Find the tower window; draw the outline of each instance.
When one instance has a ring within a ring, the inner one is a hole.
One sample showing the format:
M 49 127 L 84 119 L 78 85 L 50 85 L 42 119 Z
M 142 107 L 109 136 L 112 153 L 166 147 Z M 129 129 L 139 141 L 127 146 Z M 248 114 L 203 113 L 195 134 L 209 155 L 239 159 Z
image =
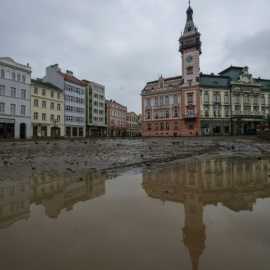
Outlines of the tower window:
M 187 75 L 189 75 L 193 74 L 193 67 L 191 66 L 187 68 Z

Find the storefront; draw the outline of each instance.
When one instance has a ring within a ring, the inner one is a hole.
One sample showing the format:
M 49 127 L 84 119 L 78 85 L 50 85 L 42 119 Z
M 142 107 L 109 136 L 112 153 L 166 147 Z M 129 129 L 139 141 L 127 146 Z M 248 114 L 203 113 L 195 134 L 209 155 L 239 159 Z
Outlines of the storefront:
M 227 136 L 231 134 L 231 123 L 229 119 L 227 120 L 202 120 L 201 123 L 201 132 L 202 136 Z
M 0 139 L 3 138 L 14 138 L 15 136 L 15 121 L 14 119 L 10 119 L 0 118 Z

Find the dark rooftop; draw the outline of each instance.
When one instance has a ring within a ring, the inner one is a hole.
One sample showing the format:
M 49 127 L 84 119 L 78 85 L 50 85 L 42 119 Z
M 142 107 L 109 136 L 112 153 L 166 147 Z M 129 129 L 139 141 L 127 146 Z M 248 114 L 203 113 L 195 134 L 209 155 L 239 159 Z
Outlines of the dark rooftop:
M 56 90 L 63 91 L 63 90 L 52 84 L 47 82 L 41 81 L 43 80 L 38 78 L 36 79 L 31 79 L 31 82 L 35 84 L 39 84 L 41 86 L 49 88 L 52 88 Z

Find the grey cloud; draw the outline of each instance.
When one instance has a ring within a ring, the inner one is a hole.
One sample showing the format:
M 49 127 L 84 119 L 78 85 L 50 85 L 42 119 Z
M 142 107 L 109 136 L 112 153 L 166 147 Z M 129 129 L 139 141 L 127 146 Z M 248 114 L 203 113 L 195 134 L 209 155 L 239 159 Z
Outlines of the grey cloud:
M 270 55 L 270 29 L 259 32 L 254 34 L 233 42 L 227 42 L 228 49 L 227 60 L 233 63 L 237 63 L 241 65 L 248 65 L 254 73 L 258 76 L 262 76 L 270 78 L 270 71 L 269 67 Z
M 128 106 L 130 110 L 140 112 L 140 92 L 147 81 L 157 79 L 160 74 L 170 77 L 181 73 L 181 60 L 178 50 L 178 38 L 184 27 L 187 0 L 79 0 L 75 1 L 57 0 L 2 0 L 0 21 L 1 33 L 1 42 L 0 55 L 13 57 L 23 63 L 30 62 L 33 69 L 33 76 L 43 77 L 46 66 L 58 62 L 62 68 L 72 69 L 79 77 L 97 81 L 106 85 L 107 97 L 115 99 Z M 250 51 L 254 56 L 255 39 L 259 38 L 258 49 L 270 42 L 260 32 L 266 31 L 268 26 L 268 16 L 265 11 L 269 9 L 270 5 L 269 1 L 263 0 L 254 1 L 248 0 L 223 0 L 192 0 L 195 21 L 202 34 L 203 46 L 202 64 L 201 68 L 203 72 L 218 72 L 229 63 L 241 64 L 242 59 L 259 72 L 263 71 L 265 76 L 270 78 L 270 72 L 266 70 L 269 55 L 260 48 L 257 57 L 250 57 Z M 253 39 L 246 38 L 248 33 L 253 33 Z

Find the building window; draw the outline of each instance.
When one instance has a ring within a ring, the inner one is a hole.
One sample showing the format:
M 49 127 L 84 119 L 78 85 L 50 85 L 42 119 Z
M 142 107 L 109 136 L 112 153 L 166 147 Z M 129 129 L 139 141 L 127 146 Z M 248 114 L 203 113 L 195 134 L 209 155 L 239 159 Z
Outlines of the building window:
M 25 105 L 21 105 L 21 115 L 25 115 L 26 111 L 26 106 Z
M 20 82 L 21 80 L 21 74 L 19 73 L 17 73 L 17 81 Z
M 46 94 L 46 90 L 44 89 L 42 89 L 42 96 L 45 96 Z
M 44 113 L 42 113 L 42 120 L 45 121 L 46 121 L 46 114 Z
M 241 96 L 237 95 L 235 97 L 235 102 L 236 104 L 240 104 L 240 97 Z
M 235 112 L 240 113 L 241 109 L 241 106 L 239 105 L 235 105 L 235 109 L 234 107 L 235 111 Z
M 193 73 L 193 67 L 191 66 L 187 68 L 187 75 L 192 75 Z
M 169 116 L 170 118 L 169 111 L 166 111 L 166 117 L 168 120 Z
M 155 106 L 158 106 L 158 97 L 155 97 Z
M 209 94 L 210 93 L 206 92 L 204 94 L 204 103 L 207 104 L 209 103 Z
M 187 97 L 188 105 L 193 105 L 193 94 L 191 93 L 192 94 L 188 94 Z
M 152 130 L 152 126 L 149 122 L 149 124 L 147 124 L 147 130 L 150 131 Z
M 160 130 L 164 130 L 164 123 L 162 121 L 160 124 Z
M 34 120 L 38 120 L 38 112 L 34 112 Z
M 16 97 L 16 88 L 12 87 L 11 88 L 11 97 Z
M 54 92 L 55 91 L 51 90 L 51 98 L 54 98 Z
M 57 98 L 60 99 L 60 93 L 58 91 L 57 96 Z
M 178 107 L 175 107 L 174 110 L 174 117 L 177 118 L 178 116 Z
M 146 106 L 149 107 L 151 106 L 151 100 L 152 99 L 148 98 L 146 100 Z
M 44 108 L 45 110 L 46 106 L 46 101 L 42 101 L 42 108 Z
M 57 110 L 60 111 L 61 109 L 61 104 L 57 104 Z
M 166 122 L 166 130 L 169 130 L 170 128 L 169 124 L 170 123 Z
M 164 97 L 162 96 L 160 96 L 160 105 L 163 106 L 164 104 Z
M 39 106 L 39 102 L 38 99 L 34 99 L 34 106 L 37 107 Z
M 225 108 L 225 117 L 229 117 L 230 115 L 230 113 L 229 108 Z
M 16 111 L 16 105 L 14 104 L 10 104 L 10 111 L 11 115 L 15 115 Z
M 1 79 L 4 79 L 5 77 L 5 72 L 2 68 L 1 73 Z
M 216 92 L 215 92 L 213 96 L 214 103 L 221 103 L 221 97 L 220 93 Z
M 262 94 L 261 99 L 262 105 L 265 105 L 265 96 L 263 95 Z
M 21 89 L 21 99 L 26 99 L 26 90 L 25 89 Z
M 188 127 L 190 130 L 194 129 L 194 124 L 193 123 L 189 123 L 188 126 Z
M 169 96 L 165 96 L 165 104 L 168 105 L 169 105 Z
M 174 105 L 178 104 L 178 96 L 176 95 L 174 95 L 173 98 Z
M 0 103 L 0 113 L 4 113 L 5 111 L 5 103 Z
M 225 93 L 224 100 L 225 104 L 229 104 L 229 97 L 228 93 Z
M 51 114 L 50 119 L 52 121 L 54 121 L 54 116 L 55 115 Z
M 22 75 L 22 82 L 25 83 L 26 81 L 26 76 L 24 75 Z
M 5 96 L 5 86 L 4 85 L 0 85 L 0 96 Z
M 51 103 L 50 105 L 50 109 L 53 110 L 54 110 L 54 103 Z
M 12 80 L 16 81 L 14 80 L 16 80 L 16 76 L 15 72 L 12 72 Z
M 146 113 L 146 119 L 149 120 L 151 119 L 151 113 L 152 112 L 148 111 Z
M 36 94 L 37 96 L 38 92 L 38 88 L 36 86 L 34 89 L 34 94 Z
M 61 120 L 61 119 L 60 115 L 57 115 L 57 121 L 60 122 Z
M 205 117 L 209 117 L 209 106 L 207 105 L 208 106 L 204 106 L 204 113 Z

